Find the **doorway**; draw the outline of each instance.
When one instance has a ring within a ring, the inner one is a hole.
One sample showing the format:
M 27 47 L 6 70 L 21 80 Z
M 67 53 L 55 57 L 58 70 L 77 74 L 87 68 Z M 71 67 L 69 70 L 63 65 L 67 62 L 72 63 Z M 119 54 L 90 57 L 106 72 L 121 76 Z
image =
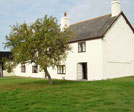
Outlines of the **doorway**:
M 87 80 L 88 79 L 87 74 L 87 63 L 78 63 L 77 68 L 78 81 L 79 80 L 84 80 L 82 79 Z
M 0 63 L 0 77 L 3 77 L 3 74 L 2 63 Z

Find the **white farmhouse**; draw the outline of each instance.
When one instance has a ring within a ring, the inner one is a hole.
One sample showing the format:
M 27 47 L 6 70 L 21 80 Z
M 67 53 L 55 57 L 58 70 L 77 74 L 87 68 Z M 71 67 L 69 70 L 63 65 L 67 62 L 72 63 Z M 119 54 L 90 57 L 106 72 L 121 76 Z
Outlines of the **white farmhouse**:
M 70 25 L 70 19 L 65 13 L 63 18 L 61 18 L 61 31 L 64 31 L 64 27 L 65 28 L 69 27 L 71 29 L 75 32 L 77 37 L 72 40 L 71 39 L 69 44 L 70 44 L 73 50 L 69 52 L 67 59 L 65 62 L 54 69 L 53 68 L 49 68 L 49 73 L 51 74 L 52 78 L 58 79 L 75 80 L 100 80 L 104 79 L 121 77 L 130 76 L 134 76 L 134 30 L 132 26 L 120 8 L 120 3 L 118 0 L 114 0 L 112 3 L 112 14 L 110 14 L 95 18 Z M 24 65 L 18 65 L 14 71 L 15 76 L 35 77 L 44 78 L 45 74 L 44 73 L 39 71 L 39 67 L 34 64 L 28 64 Z

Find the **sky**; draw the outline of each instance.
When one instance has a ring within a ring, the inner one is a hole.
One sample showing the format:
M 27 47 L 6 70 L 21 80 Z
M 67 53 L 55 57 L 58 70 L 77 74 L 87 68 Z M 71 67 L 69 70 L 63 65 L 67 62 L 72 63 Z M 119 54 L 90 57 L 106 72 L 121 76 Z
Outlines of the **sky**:
M 71 20 L 71 23 L 74 23 L 89 19 L 111 13 L 111 4 L 112 0 L 0 0 L 0 51 L 8 51 L 8 49 L 4 49 L 5 36 L 9 34 L 11 30 L 10 27 L 11 25 L 15 25 L 17 23 L 24 23 L 22 22 L 30 23 L 34 22 L 37 18 L 42 18 L 46 15 L 56 17 L 60 22 L 60 18 L 63 17 L 64 12 L 68 12 L 67 13 Z M 120 0 L 121 4 L 121 9 L 125 14 L 132 25 L 134 26 L 134 0 Z

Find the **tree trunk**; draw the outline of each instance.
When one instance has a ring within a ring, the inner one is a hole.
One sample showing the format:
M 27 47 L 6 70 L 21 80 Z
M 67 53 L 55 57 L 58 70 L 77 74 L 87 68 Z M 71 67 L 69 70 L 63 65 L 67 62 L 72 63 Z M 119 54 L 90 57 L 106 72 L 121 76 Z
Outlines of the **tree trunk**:
M 45 75 L 46 76 L 47 76 L 49 80 L 49 82 L 52 86 L 53 82 L 52 79 L 47 69 L 47 68 L 44 69 Z

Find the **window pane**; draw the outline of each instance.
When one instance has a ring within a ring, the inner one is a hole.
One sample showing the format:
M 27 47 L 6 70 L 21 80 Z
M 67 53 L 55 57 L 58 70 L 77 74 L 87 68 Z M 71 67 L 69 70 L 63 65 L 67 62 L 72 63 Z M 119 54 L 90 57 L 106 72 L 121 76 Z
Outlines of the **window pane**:
M 66 70 L 65 72 L 65 66 L 63 66 L 63 72 L 65 75 Z
M 38 66 L 32 66 L 32 73 L 38 73 Z
M 26 68 L 24 64 L 22 65 L 21 66 L 21 72 L 24 73 L 26 72 Z
M 83 41 L 82 45 L 83 51 L 86 51 L 85 41 L 84 43 Z
M 86 46 L 85 42 L 79 42 L 78 45 L 78 52 L 85 52 L 86 50 Z
M 57 68 L 58 71 L 57 72 L 59 75 L 61 72 L 61 67 L 59 65 Z
M 78 46 L 78 48 L 79 46 L 78 51 L 81 52 L 81 44 L 79 42 Z
M 65 65 L 61 65 L 57 66 L 57 73 L 60 74 L 65 74 L 66 73 L 65 69 Z

